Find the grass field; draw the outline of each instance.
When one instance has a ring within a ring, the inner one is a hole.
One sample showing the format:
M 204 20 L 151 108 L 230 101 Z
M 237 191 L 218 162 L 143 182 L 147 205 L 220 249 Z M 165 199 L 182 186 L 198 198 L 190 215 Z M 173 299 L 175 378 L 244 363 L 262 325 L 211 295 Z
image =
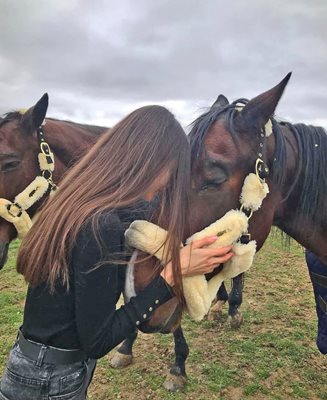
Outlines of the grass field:
M 201 323 L 195 323 L 185 317 L 183 325 L 186 338 L 190 347 L 190 353 L 187 363 L 188 383 L 181 393 L 169 393 L 161 387 L 173 358 L 173 340 L 171 335 L 140 335 L 136 343 L 134 352 L 135 360 L 133 365 L 124 370 L 114 370 L 109 367 L 107 358 L 100 360 L 90 391 L 90 400 L 121 399 L 137 400 L 150 399 L 222 399 L 227 400 L 250 399 L 311 399 L 327 399 L 327 357 L 320 354 L 315 346 L 316 330 L 316 318 L 312 291 L 303 255 L 303 250 L 293 243 L 290 249 L 283 247 L 279 238 L 275 237 L 268 240 L 263 250 L 258 254 L 254 265 L 246 277 L 244 295 L 244 302 L 242 308 L 245 321 L 240 330 L 231 330 L 227 324 L 227 309 L 220 322 L 205 321 Z M 3 370 L 8 353 L 22 319 L 22 312 L 26 288 L 21 277 L 15 273 L 15 254 L 19 243 L 14 243 L 10 252 L 9 263 L 0 273 L 0 373 Z

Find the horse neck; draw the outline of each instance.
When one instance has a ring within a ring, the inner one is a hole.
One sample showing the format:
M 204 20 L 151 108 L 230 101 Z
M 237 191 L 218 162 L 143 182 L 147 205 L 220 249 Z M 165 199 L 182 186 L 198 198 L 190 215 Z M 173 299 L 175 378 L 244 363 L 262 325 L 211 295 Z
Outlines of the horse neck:
M 57 120 L 47 119 L 44 129 L 44 136 L 56 158 L 65 168 L 69 168 L 75 161 L 82 157 L 95 142 L 98 139 L 99 135 L 106 131 L 108 128 L 96 126 L 77 124 L 70 122 Z
M 311 188 L 311 191 L 317 190 L 317 197 L 313 196 L 317 201 L 317 205 L 312 204 L 312 207 L 318 207 L 320 214 L 318 219 L 313 209 L 304 211 L 304 199 L 309 196 L 307 183 L 304 178 L 308 172 L 308 167 L 317 168 L 317 164 L 311 166 L 304 162 L 299 147 L 303 145 L 301 134 L 312 134 L 308 131 L 297 134 L 296 139 L 293 129 L 298 126 L 289 124 L 278 124 L 284 141 L 285 151 L 285 158 L 284 173 L 286 178 L 280 187 L 274 187 L 273 191 L 278 189 L 285 200 L 281 201 L 275 213 L 274 224 L 305 247 L 311 249 L 318 254 L 323 254 L 327 255 L 327 246 L 325 239 L 327 232 L 327 218 L 326 207 L 322 206 L 322 198 L 327 190 L 322 186 Z M 321 139 L 320 145 L 327 147 L 327 136 Z M 304 151 L 312 151 L 312 149 L 304 149 Z M 325 133 L 321 131 L 322 136 Z M 304 125 L 301 126 L 306 129 Z

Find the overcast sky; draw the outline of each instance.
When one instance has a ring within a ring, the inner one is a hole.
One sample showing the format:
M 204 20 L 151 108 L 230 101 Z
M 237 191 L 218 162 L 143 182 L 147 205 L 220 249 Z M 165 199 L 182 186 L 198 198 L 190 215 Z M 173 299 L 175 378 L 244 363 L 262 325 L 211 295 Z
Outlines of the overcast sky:
M 294 72 L 278 110 L 278 114 L 294 122 L 304 122 L 327 126 L 327 0 L 78 0 L 0 0 L 0 113 L 32 105 L 47 91 L 50 97 L 49 116 L 111 126 L 129 112 L 141 105 L 154 103 L 168 106 L 185 125 L 189 123 L 216 99 L 218 93 L 224 93 L 231 101 L 241 97 L 251 98 L 278 83 L 290 71 Z

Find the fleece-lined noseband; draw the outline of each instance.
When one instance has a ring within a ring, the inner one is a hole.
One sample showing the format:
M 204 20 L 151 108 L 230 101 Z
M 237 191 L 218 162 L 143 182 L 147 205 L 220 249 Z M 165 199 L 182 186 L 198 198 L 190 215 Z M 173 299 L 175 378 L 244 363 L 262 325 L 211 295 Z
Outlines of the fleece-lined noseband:
M 54 170 L 54 156 L 50 149 L 49 145 L 44 138 L 43 129 L 45 122 L 44 120 L 43 122 L 37 129 L 37 134 L 39 143 L 40 151 L 38 155 L 38 162 L 40 170 L 40 175 L 35 178 L 23 191 L 16 196 L 13 202 L 6 199 L 0 198 L 0 216 L 15 226 L 19 238 L 22 239 L 28 232 L 32 225 L 32 221 L 29 215 L 26 211 L 44 196 L 48 192 L 52 193 L 58 188 L 53 181 L 52 174 Z

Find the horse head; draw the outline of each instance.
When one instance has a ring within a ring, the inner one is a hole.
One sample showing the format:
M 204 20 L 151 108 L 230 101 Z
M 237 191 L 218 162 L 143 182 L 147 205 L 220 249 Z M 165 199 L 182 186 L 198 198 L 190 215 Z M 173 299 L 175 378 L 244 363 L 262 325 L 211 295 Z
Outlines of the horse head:
M 23 191 L 39 173 L 38 167 L 37 156 L 39 147 L 36 138 L 36 130 L 42 123 L 45 117 L 48 106 L 48 95 L 44 94 L 36 104 L 23 113 L 18 111 L 7 113 L 0 121 L 0 198 L 13 201 L 16 195 Z M 9 243 L 18 235 L 13 225 L 4 219 L 0 217 L 0 268 L 4 266 L 7 256 Z
M 270 193 L 263 201 L 261 208 L 249 218 L 249 231 L 253 239 L 257 240 L 258 250 L 262 246 L 269 233 L 283 194 L 277 188 L 274 175 L 274 163 L 276 138 L 272 133 L 271 119 L 290 77 L 289 73 L 279 84 L 249 101 L 240 99 L 230 104 L 225 96 L 220 95 L 209 110 L 194 121 L 190 136 L 192 152 L 192 169 L 193 191 L 191 206 L 191 225 L 193 231 L 197 231 L 223 216 L 228 210 L 241 208 L 240 196 L 245 178 L 251 173 L 255 173 L 256 162 L 259 158 L 268 166 L 270 173 L 266 178 Z
M 107 127 L 89 125 L 48 118 L 45 125 L 41 127 L 46 115 L 48 104 L 48 95 L 44 94 L 36 104 L 24 112 L 14 112 L 6 114 L 0 121 L 0 206 L 1 216 L 6 218 L 0 218 L 0 270 L 5 263 L 8 249 L 8 243 L 17 236 L 17 232 L 7 212 L 3 207 L 13 207 L 16 216 L 20 209 L 24 209 L 24 220 L 19 223 L 24 226 L 24 234 L 31 224 L 30 220 L 47 198 L 50 192 L 61 179 L 66 170 L 88 151 L 102 133 L 107 132 Z M 20 199 L 16 203 L 21 206 L 20 201 L 24 200 L 24 208 L 10 205 L 18 194 Z

